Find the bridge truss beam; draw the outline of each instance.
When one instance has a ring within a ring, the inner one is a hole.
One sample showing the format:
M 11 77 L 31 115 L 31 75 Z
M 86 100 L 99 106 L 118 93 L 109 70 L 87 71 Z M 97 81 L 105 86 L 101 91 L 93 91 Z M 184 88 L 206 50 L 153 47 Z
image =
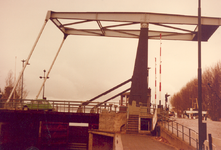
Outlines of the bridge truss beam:
M 131 28 L 131 25 L 145 23 L 162 26 L 168 28 L 176 29 L 179 32 L 172 32 L 153 30 L 150 29 L 148 33 L 149 39 L 160 39 L 159 35 L 161 34 L 163 40 L 178 40 L 193 41 L 197 41 L 198 21 L 198 17 L 196 16 L 179 15 L 169 14 L 152 13 L 140 12 L 58 12 L 48 11 L 47 17 L 65 34 L 72 35 L 98 36 L 116 37 L 127 38 L 139 38 L 140 29 Z M 216 30 L 221 24 L 221 18 L 203 17 L 201 18 L 202 26 L 202 41 L 207 41 L 210 37 Z M 97 27 L 93 27 L 79 28 L 75 27 L 75 25 L 84 25 L 92 22 L 97 23 Z M 182 27 L 180 28 L 172 26 L 174 25 L 191 25 L 195 26 L 195 30 L 187 30 Z M 111 25 L 103 25 L 108 22 L 113 24 Z

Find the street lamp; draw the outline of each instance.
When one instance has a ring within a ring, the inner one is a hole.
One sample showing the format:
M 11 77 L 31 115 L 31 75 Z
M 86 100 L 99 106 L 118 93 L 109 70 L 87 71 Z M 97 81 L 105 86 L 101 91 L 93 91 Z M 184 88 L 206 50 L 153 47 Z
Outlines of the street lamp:
M 203 146 L 204 140 L 206 140 L 207 135 L 206 134 L 206 123 L 202 123 L 202 77 L 201 60 L 201 0 L 198 0 L 198 132 L 199 146 L 199 150 L 202 150 Z
M 167 106 L 168 98 L 170 95 L 166 93 L 165 96 L 165 110 L 167 110 Z
M 23 98 L 23 79 L 24 73 L 22 73 L 22 78 L 21 91 L 21 101 Z M 27 61 L 23 59 L 22 61 L 21 59 L 22 65 L 23 69 L 24 67 L 24 62 Z M 28 62 L 27 65 L 30 65 Z
M 45 83 L 43 86 L 43 99 L 46 99 L 46 97 L 44 97 Z M 46 77 L 45 78 L 45 74 L 46 70 L 43 70 L 44 74 L 43 78 L 41 75 L 40 78 L 41 79 L 45 79 Z M 46 78 L 48 79 L 50 78 L 48 77 Z
M 2 96 L 3 95 L 1 91 L 1 87 L 0 90 L 0 100 Z

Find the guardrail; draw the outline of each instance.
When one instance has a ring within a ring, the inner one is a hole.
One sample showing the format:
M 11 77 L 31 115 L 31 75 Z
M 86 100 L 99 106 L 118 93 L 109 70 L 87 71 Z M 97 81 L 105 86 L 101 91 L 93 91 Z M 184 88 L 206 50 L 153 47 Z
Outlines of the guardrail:
M 114 102 L 111 103 L 108 103 L 97 106 L 100 102 L 91 102 L 87 105 L 82 105 L 84 104 L 82 103 L 86 101 L 77 101 L 51 100 L 38 100 L 22 99 L 24 100 L 16 99 L 12 99 L 10 102 L 6 103 L 5 104 L 6 100 L 2 99 L 4 100 L 0 100 L 0 109 L 5 110 L 24 110 L 22 111 L 34 110 L 38 111 L 43 110 L 54 111 L 59 112 L 78 113 L 100 113 L 102 109 L 106 109 L 110 111 L 115 111 L 116 113 L 119 109 L 117 104 L 116 106 Z
M 198 133 L 195 131 L 185 126 L 174 121 L 167 117 L 163 116 L 161 116 L 161 119 L 159 121 L 159 125 L 169 131 L 173 134 L 178 137 L 183 141 L 184 141 L 195 148 L 198 149 Z
M 169 118 L 161 115 L 162 119 L 157 122 L 168 131 L 172 132 L 174 134 L 178 137 L 183 141 L 184 141 L 190 145 L 197 149 L 199 148 L 198 145 L 198 132 L 195 131 L 181 124 L 176 122 Z M 211 134 L 208 134 L 208 139 L 204 141 L 203 145 L 203 149 L 206 150 L 211 150 L 209 149 L 216 150 L 221 149 L 221 139 L 214 137 L 213 138 Z
M 139 116 L 153 115 L 156 109 L 152 107 L 148 107 L 140 106 L 139 112 Z

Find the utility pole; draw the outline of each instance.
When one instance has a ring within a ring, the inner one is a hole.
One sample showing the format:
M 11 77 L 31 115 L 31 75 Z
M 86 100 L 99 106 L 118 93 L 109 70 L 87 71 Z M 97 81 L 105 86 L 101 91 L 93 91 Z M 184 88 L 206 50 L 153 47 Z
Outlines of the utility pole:
M 202 123 L 202 78 L 201 61 L 201 0 L 199 0 L 198 3 L 198 131 L 199 135 L 198 133 L 199 138 L 198 136 L 199 142 L 199 150 L 202 150 L 204 139 L 205 141 L 204 133 L 205 135 L 206 130 L 205 126 Z
M 16 64 L 17 56 L 15 56 L 15 67 L 14 80 L 14 85 L 15 87 L 16 77 Z M 14 99 L 16 99 L 16 89 L 13 94 Z M 14 102 L 13 101 L 13 103 L 14 103 Z
M 46 70 L 43 70 L 44 74 L 43 78 L 41 75 L 39 78 L 42 79 L 42 78 L 45 79 L 45 74 Z M 46 99 L 44 96 L 45 84 L 43 86 L 43 99 Z M 46 78 L 49 79 L 49 77 Z
M 22 78 L 21 91 L 21 101 L 23 98 L 23 84 L 24 72 L 22 72 Z M 23 59 L 22 61 L 21 59 L 22 64 L 22 68 L 24 68 L 24 62 L 27 61 Z M 27 65 L 30 65 L 28 62 Z

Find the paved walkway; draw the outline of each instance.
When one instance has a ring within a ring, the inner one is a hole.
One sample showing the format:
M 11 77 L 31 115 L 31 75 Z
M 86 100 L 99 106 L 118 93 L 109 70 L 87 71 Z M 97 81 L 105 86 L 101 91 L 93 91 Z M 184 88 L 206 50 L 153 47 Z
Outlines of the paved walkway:
M 153 139 L 154 137 L 150 135 L 131 134 L 120 134 L 121 138 L 122 145 L 123 149 L 121 150 L 175 150 L 177 149 L 169 145 L 158 141 Z

